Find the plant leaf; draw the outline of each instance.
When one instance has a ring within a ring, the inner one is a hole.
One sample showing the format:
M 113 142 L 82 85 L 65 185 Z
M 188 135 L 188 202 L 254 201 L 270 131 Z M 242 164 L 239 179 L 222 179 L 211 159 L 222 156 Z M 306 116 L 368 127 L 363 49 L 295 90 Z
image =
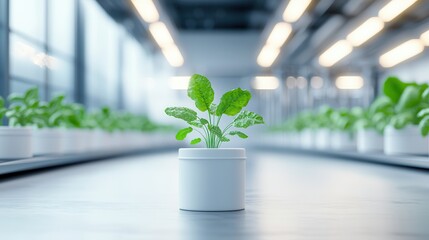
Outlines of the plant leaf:
M 232 131 L 228 133 L 230 134 L 229 135 L 235 136 L 234 135 L 240 136 L 239 137 L 244 139 L 248 138 L 248 136 L 242 132 L 240 131 Z
M 208 124 L 209 123 L 208 120 L 204 119 L 205 118 L 200 118 L 200 123 L 204 125 Z
M 193 122 L 188 122 L 189 125 L 190 123 L 190 125 L 195 127 L 202 128 L 203 126 L 200 122 L 196 121 L 191 121 Z
M 248 103 L 251 98 L 251 94 L 250 92 L 246 90 L 242 90 L 241 88 L 236 88 L 238 89 L 235 89 L 225 93 L 221 98 L 219 105 L 217 106 L 216 113 L 217 116 L 221 116 L 223 114 L 230 115 L 228 116 L 233 116 L 240 112 L 241 111 L 243 107 L 247 106 Z
M 429 116 L 424 117 L 420 122 L 419 125 L 421 132 L 422 136 L 427 136 L 429 133 Z
M 212 103 L 210 107 L 209 112 L 214 115 L 215 114 L 216 114 L 217 105 L 213 103 Z
M 427 116 L 429 116 L 429 108 L 425 108 L 427 109 L 424 109 L 419 112 L 418 113 L 417 117 L 421 118 Z
M 200 143 L 201 142 L 201 138 L 196 138 L 194 139 L 189 143 L 193 145 Z
M 219 141 L 224 142 L 228 142 L 231 140 L 229 138 L 223 137 L 219 139 L 221 140 Z
M 176 139 L 179 140 L 184 140 L 188 134 L 192 132 L 193 131 L 192 127 L 186 127 L 188 128 L 184 128 L 178 131 L 178 133 L 176 135 Z
M 215 135 L 220 139 L 223 137 L 222 130 L 218 127 L 220 126 L 215 126 L 209 125 L 209 131 L 213 133 Z
M 195 105 L 199 110 L 203 112 L 209 109 L 214 99 L 214 90 L 212 89 L 210 81 L 204 76 L 198 74 L 194 74 L 191 78 L 189 83 L 188 90 L 188 95 L 191 99 L 195 101 Z
M 165 113 L 170 116 L 180 119 L 181 119 L 189 123 L 190 122 L 195 121 L 197 118 L 197 114 L 194 110 L 184 107 L 169 107 L 165 109 Z
M 385 82 L 383 86 L 383 91 L 385 95 L 391 99 L 394 103 L 398 103 L 399 100 L 404 90 L 408 85 L 400 80 L 399 78 L 395 77 L 388 77 Z
M 425 103 L 429 103 L 429 88 L 427 88 L 422 94 L 422 101 L 427 102 Z
M 419 104 L 421 99 L 420 90 L 418 87 L 414 86 L 409 86 L 404 89 L 404 90 L 397 104 L 396 109 L 398 112 L 402 112 L 407 109 L 414 107 L 418 104 Z
M 263 117 L 256 113 L 245 110 L 246 111 L 243 111 L 235 118 L 233 122 L 233 126 L 239 128 L 246 128 L 253 125 L 260 124 L 264 124 L 264 120 Z

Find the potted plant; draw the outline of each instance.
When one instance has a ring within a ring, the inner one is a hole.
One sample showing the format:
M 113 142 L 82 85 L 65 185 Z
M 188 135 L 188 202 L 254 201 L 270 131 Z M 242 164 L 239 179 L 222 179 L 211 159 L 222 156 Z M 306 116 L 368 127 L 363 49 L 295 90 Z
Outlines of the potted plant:
M 419 116 L 419 112 L 429 106 L 428 102 L 424 100 L 427 98 L 426 92 L 429 84 L 405 83 L 395 77 L 390 77 L 385 81 L 383 89 L 384 95 L 388 97 L 394 104 L 394 114 L 384 132 L 384 150 L 386 154 L 408 154 L 427 155 L 429 151 L 429 140 L 420 134 L 419 124 L 423 117 L 423 114 Z
M 357 126 L 357 148 L 359 152 L 382 152 L 384 148 L 384 138 L 383 133 L 385 128 L 389 123 L 392 116 L 394 112 L 393 104 L 391 100 L 385 96 L 380 96 L 372 103 L 368 109 L 363 109 L 356 124 Z
M 236 136 L 243 138 L 249 137 L 244 133 L 230 128 L 245 128 L 257 124 L 263 124 L 264 120 L 260 115 L 243 109 L 248 103 L 251 98 L 251 92 L 238 88 L 225 93 L 221 98 L 219 104 L 214 104 L 214 91 L 209 80 L 201 75 L 195 74 L 190 78 L 187 94 L 195 103 L 196 108 L 202 112 L 207 112 L 207 118 L 199 117 L 196 111 L 186 107 L 169 107 L 165 109 L 165 114 L 183 120 L 187 123 L 188 127 L 179 130 L 176 136 L 176 140 L 184 140 L 188 134 L 195 131 L 201 136 L 191 140 L 191 144 L 205 143 L 206 148 L 179 148 L 179 208 L 183 210 L 200 211 L 231 211 L 242 210 L 246 207 L 244 201 L 245 195 L 245 161 L 246 157 L 244 148 L 220 148 L 221 144 L 230 141 L 229 137 Z M 221 126 L 221 119 L 225 116 L 236 116 L 227 126 Z
M 334 111 L 331 107 L 325 106 L 324 106 L 320 108 L 320 109 L 315 120 L 316 122 L 317 120 L 317 128 L 315 132 L 315 148 L 321 150 L 327 150 L 331 148 L 331 131 L 332 127 L 331 116 Z
M 343 109 L 338 109 L 334 111 L 331 115 L 331 119 L 334 125 L 334 129 L 331 133 L 331 148 L 337 150 L 356 150 L 355 124 L 357 117 L 360 113 L 360 109 L 356 108 L 351 109 L 353 110 Z
M 8 99 L 11 104 L 7 110 L 4 99 L 0 97 L 0 122 L 2 122 L 5 115 L 9 120 L 9 126 L 0 126 L 0 159 L 13 159 L 28 158 L 33 156 L 32 147 L 32 128 L 29 127 L 32 123 L 35 108 L 37 108 L 38 103 L 31 101 L 33 95 L 36 91 L 31 91 L 26 93 L 23 97 L 13 94 L 10 95 Z

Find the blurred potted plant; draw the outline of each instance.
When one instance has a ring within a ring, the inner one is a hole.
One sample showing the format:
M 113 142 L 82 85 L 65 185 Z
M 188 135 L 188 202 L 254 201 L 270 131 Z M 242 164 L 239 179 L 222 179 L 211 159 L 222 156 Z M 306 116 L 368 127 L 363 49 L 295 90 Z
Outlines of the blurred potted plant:
M 331 115 L 331 119 L 334 125 L 334 129 L 331 133 L 331 148 L 337 150 L 356 150 L 356 144 L 355 123 L 358 118 L 357 116 L 361 114 L 361 109 L 357 108 L 353 108 L 352 110 L 344 109 L 338 109 L 334 111 Z
M 383 93 L 394 103 L 394 114 L 384 132 L 384 152 L 387 154 L 421 154 L 426 155 L 429 151 L 429 143 L 428 138 L 423 137 L 420 133 L 419 124 L 423 116 L 419 116 L 419 112 L 429 106 L 428 102 L 423 98 L 427 98 L 426 91 L 428 88 L 428 84 L 406 83 L 395 77 L 389 77 L 384 84 Z
M 204 211 L 232 211 L 244 209 L 245 179 L 245 148 L 220 148 L 221 144 L 230 141 L 229 136 L 237 136 L 241 138 L 247 138 L 247 134 L 230 128 L 245 128 L 257 124 L 264 124 L 263 118 L 259 115 L 250 111 L 242 110 L 248 103 L 251 98 L 251 92 L 238 88 L 227 92 L 222 96 L 218 105 L 214 104 L 214 91 L 209 80 L 202 75 L 194 74 L 190 80 L 187 94 L 194 101 L 197 109 L 208 114 L 207 118 L 199 117 L 196 111 L 185 107 L 170 107 L 165 109 L 165 114 L 185 121 L 189 126 L 178 131 L 176 140 L 184 140 L 188 134 L 194 131 L 200 134 L 200 137 L 192 139 L 190 144 L 197 144 L 204 141 L 206 148 L 179 148 L 179 206 L 181 210 Z M 236 116 L 228 125 L 221 127 L 221 118 L 225 116 Z

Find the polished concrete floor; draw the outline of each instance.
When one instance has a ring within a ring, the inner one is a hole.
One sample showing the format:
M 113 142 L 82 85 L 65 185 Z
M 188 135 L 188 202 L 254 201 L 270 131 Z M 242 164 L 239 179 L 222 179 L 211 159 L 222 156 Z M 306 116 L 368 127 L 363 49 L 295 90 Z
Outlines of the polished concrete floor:
M 360 162 L 292 154 L 257 151 L 248 152 L 246 210 L 240 212 L 218 213 L 204 213 L 179 211 L 177 207 L 177 161 L 175 152 L 121 158 L 71 166 L 14 177 L 0 178 L 0 239 L 9 240 L 22 239 L 41 240 L 88 239 L 92 240 L 161 239 L 205 240 L 216 239 L 259 239 L 314 239 L 318 240 L 329 239 L 365 240 L 374 239 L 429 239 L 429 172 Z

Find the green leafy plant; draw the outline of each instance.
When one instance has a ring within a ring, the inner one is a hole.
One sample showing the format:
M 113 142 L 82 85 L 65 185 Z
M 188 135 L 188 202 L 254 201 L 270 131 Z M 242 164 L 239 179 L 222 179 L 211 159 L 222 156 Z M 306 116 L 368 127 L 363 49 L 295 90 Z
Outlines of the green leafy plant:
M 7 111 L 5 104 L 5 100 L 0 96 L 0 126 L 2 122 L 5 115 Z
M 357 117 L 359 118 L 356 123 L 356 127 L 359 129 L 363 128 L 364 129 L 371 129 L 375 130 L 381 134 L 384 132 L 385 127 L 389 124 L 392 117 L 394 113 L 394 105 L 390 98 L 384 96 L 380 96 L 367 108 L 362 110 L 361 114 Z
M 417 114 L 422 110 L 429 107 L 429 103 L 424 101 L 425 96 L 424 95 L 429 87 L 427 83 L 421 84 L 413 83 L 406 83 L 402 81 L 396 77 L 388 77 L 385 82 L 383 89 L 384 95 L 388 97 L 393 104 L 394 108 L 394 112 L 391 118 L 390 123 L 394 128 L 398 129 L 402 129 L 408 125 L 418 125 L 421 121 L 425 114 Z
M 30 126 L 37 125 L 39 121 L 37 117 L 40 113 L 40 107 L 39 109 L 40 101 L 39 96 L 37 88 L 31 88 L 23 94 L 12 94 L 8 97 L 8 101 L 10 104 L 9 108 L 5 114 L 9 121 L 9 126 Z
M 421 132 L 422 136 L 427 136 L 429 135 L 429 89 L 427 89 L 423 92 L 422 97 L 422 99 L 423 103 L 427 103 L 428 105 L 428 107 L 425 108 L 420 111 L 419 112 L 417 116 L 417 117 L 421 119 L 419 125 Z
M 197 109 L 202 112 L 207 112 L 207 118 L 199 117 L 196 111 L 186 107 L 167 107 L 164 112 L 168 115 L 185 121 L 189 126 L 178 131 L 176 135 L 176 140 L 184 140 L 188 134 L 194 131 L 198 132 L 202 138 L 196 138 L 190 141 L 191 144 L 197 144 L 204 140 L 207 148 L 219 148 L 222 143 L 230 141 L 229 136 L 237 136 L 241 138 L 248 138 L 246 134 L 237 130 L 229 131 L 232 127 L 239 128 L 247 128 L 253 125 L 260 124 L 264 124 L 263 117 L 255 113 L 242 109 L 247 106 L 251 98 L 251 92 L 239 88 L 226 92 L 221 98 L 219 104 L 214 104 L 214 91 L 209 80 L 204 76 L 195 73 L 190 80 L 188 90 L 188 97 L 194 101 Z M 227 126 L 222 129 L 220 125 L 221 120 L 224 115 L 229 116 L 237 116 Z

